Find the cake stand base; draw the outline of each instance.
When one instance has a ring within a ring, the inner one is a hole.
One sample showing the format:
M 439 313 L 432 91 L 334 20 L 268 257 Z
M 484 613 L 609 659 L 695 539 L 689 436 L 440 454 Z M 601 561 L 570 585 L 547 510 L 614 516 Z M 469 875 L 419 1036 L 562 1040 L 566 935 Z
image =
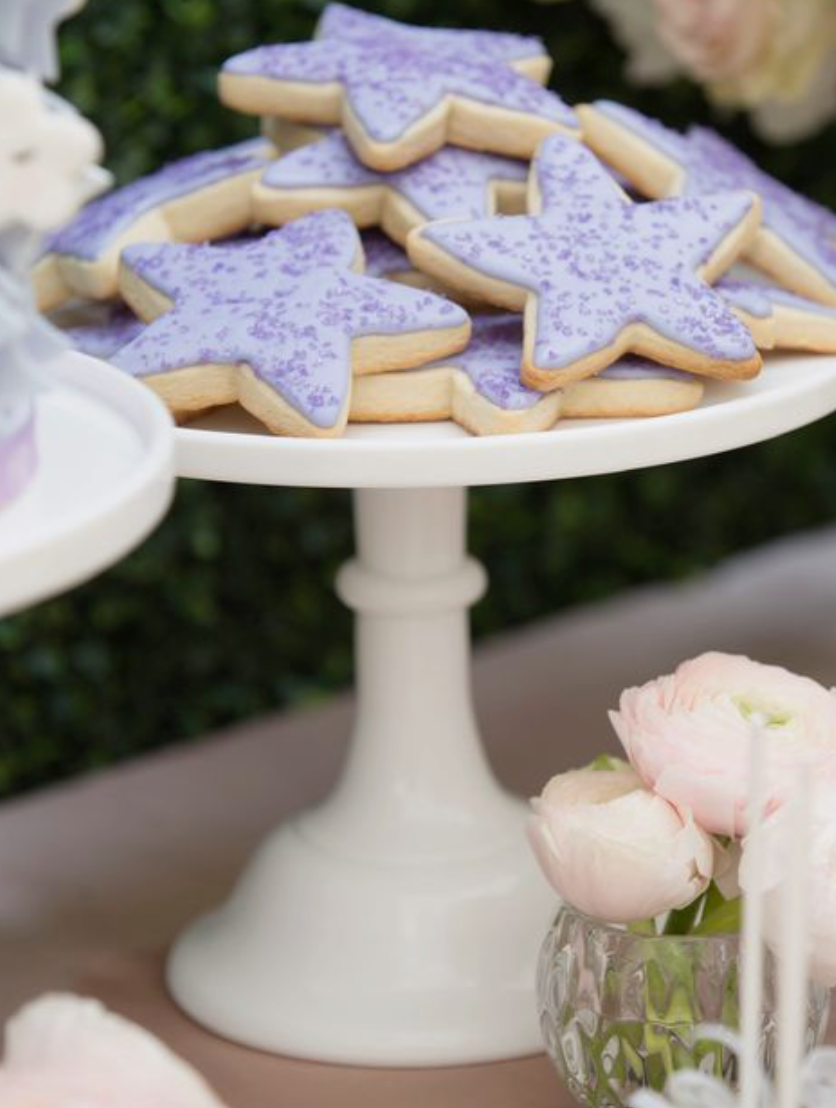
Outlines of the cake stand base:
M 360 490 L 355 495 L 358 557 L 341 570 L 337 591 L 357 613 L 358 714 L 343 777 L 324 804 L 278 829 L 260 848 L 225 907 L 197 922 L 176 944 L 169 962 L 169 985 L 180 1006 L 209 1028 L 250 1046 L 319 1060 L 370 1065 L 459 1064 L 513 1057 L 541 1049 L 533 986 L 537 951 L 555 907 L 554 897 L 535 868 L 524 839 L 525 805 L 499 788 L 488 765 L 475 725 L 470 694 L 468 608 L 484 591 L 483 569 L 465 556 L 466 499 L 462 488 L 423 490 Z

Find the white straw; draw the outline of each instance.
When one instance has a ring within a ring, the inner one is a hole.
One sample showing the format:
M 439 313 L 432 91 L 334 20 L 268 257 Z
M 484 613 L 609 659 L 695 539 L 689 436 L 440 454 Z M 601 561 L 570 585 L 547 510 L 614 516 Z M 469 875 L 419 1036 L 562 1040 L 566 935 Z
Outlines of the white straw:
M 808 962 L 807 940 L 809 906 L 808 901 L 808 851 L 811 783 L 808 766 L 801 766 L 798 771 L 792 798 L 787 805 L 787 870 L 780 886 L 780 925 L 778 995 L 777 1108 L 798 1108 L 800 1092 L 800 1075 L 804 1052 L 804 1030 L 806 1021 Z
M 746 849 L 748 874 L 742 926 L 741 977 L 741 1026 L 742 1048 L 741 1053 L 740 1108 L 758 1108 L 761 1081 L 760 1042 L 762 1030 L 763 956 L 763 899 L 761 886 L 763 877 L 763 836 L 762 825 L 765 795 L 765 779 L 764 764 L 766 754 L 763 731 L 753 722 L 750 733 L 749 788 Z

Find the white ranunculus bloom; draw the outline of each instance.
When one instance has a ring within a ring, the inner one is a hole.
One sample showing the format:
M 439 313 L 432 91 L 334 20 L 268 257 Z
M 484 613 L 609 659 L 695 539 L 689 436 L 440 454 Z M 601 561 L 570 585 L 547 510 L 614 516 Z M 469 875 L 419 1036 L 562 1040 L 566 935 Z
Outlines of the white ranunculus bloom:
M 803 761 L 820 770 L 836 766 L 836 694 L 812 680 L 773 665 L 764 665 L 746 657 L 710 652 L 680 664 L 674 673 L 621 693 L 618 711 L 609 715 L 629 759 L 647 786 L 678 807 L 692 812 L 699 825 L 714 834 L 735 837 L 745 834 L 749 788 L 750 748 L 756 722 L 758 740 L 766 745 L 768 766 L 767 799 L 769 811 L 783 803 L 794 769 Z
M 612 770 L 579 769 L 554 777 L 532 803 L 533 815 L 528 828 L 529 839 L 545 875 L 563 899 L 584 914 L 613 923 L 627 923 L 647 919 L 689 904 L 706 889 L 713 872 L 713 843 L 709 836 L 695 826 L 692 819 L 646 789 L 630 767 Z

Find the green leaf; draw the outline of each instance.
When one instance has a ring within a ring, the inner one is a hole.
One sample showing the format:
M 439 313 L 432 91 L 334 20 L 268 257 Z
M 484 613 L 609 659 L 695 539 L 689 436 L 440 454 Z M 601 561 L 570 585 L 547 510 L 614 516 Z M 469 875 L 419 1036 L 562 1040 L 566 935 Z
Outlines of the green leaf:
M 709 911 L 707 910 L 700 923 L 693 929 L 692 934 L 698 936 L 739 933 L 741 924 L 742 910 L 742 897 L 729 900 L 721 899 L 719 903 Z

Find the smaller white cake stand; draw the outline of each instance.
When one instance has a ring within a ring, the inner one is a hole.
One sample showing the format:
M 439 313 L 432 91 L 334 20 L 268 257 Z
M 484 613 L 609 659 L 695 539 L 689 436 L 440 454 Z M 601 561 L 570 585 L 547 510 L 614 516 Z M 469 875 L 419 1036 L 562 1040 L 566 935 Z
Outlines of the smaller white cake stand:
M 193 925 L 177 942 L 168 965 L 169 986 L 182 1007 L 209 1028 L 253 1047 L 323 1060 L 374 1065 L 434 1065 L 503 1059 L 541 1049 L 533 986 L 537 951 L 554 907 L 554 898 L 532 861 L 522 833 L 526 807 L 496 784 L 481 744 L 471 702 L 467 608 L 481 595 L 486 581 L 481 567 L 466 556 L 466 486 L 574 477 L 668 463 L 741 447 L 788 431 L 836 410 L 836 358 L 772 358 L 759 380 L 745 385 L 710 386 L 704 405 L 695 411 L 653 420 L 567 422 L 546 433 L 476 440 L 450 424 L 351 428 L 344 439 L 325 442 L 271 438 L 240 412 L 217 412 L 197 427 L 178 431 L 178 470 L 182 476 L 262 484 L 354 488 L 357 556 L 342 569 L 336 586 L 342 599 L 356 611 L 357 719 L 342 778 L 325 803 L 278 828 L 258 850 L 227 904 Z M 555 744 L 572 706 L 555 704 Z
M 164 406 L 147 388 L 104 364 L 76 353 L 66 353 L 45 369 L 55 383 L 38 395 L 36 423 L 38 470 L 25 491 L 0 512 L 0 615 L 8 615 L 80 583 L 123 557 L 153 529 L 170 505 L 174 484 L 174 434 L 170 417 Z

